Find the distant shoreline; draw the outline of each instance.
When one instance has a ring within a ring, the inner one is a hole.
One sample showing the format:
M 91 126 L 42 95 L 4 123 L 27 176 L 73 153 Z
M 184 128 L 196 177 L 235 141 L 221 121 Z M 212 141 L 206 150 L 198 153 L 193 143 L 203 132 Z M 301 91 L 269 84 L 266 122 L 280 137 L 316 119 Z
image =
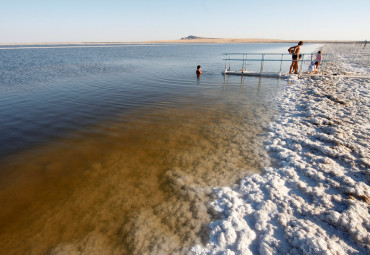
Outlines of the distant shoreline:
M 113 44 L 111 45 L 118 44 L 179 44 L 202 43 L 213 43 L 217 44 L 240 43 L 296 43 L 300 40 L 288 40 L 270 39 L 248 38 L 244 39 L 232 38 L 201 38 L 197 39 L 190 39 L 168 40 L 156 40 L 150 41 L 128 42 L 45 42 L 23 43 L 0 43 L 0 46 L 9 45 L 60 45 L 67 44 L 71 45 L 92 44 Z M 309 43 L 355 43 L 359 41 L 340 41 L 332 40 L 334 41 L 322 40 L 303 40 L 304 42 Z

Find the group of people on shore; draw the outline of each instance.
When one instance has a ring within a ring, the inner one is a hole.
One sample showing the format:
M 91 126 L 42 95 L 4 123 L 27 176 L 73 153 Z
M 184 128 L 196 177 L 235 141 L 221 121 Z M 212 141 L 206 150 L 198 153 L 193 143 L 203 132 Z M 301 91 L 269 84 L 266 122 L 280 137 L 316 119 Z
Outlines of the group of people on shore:
M 297 46 L 290 47 L 288 50 L 288 51 L 292 56 L 292 63 L 290 67 L 289 74 L 298 74 L 299 66 L 299 61 L 302 57 L 302 54 L 300 54 L 301 50 L 301 46 L 303 45 L 303 41 L 300 41 Z M 317 73 L 318 73 L 318 68 L 322 60 L 322 52 L 320 51 L 318 51 L 315 61 L 311 61 L 310 65 L 309 66 L 308 71 L 310 74 Z
M 302 57 L 301 50 L 301 46 L 303 45 L 303 41 L 299 41 L 298 45 L 290 47 L 288 51 L 292 56 L 292 63 L 290 67 L 289 74 L 298 74 L 299 72 L 299 61 Z M 308 68 L 308 72 L 311 74 L 318 73 L 318 68 L 322 60 L 322 53 L 323 52 L 319 51 L 317 52 L 315 61 L 311 61 L 311 62 Z M 196 71 L 196 73 L 198 77 L 202 74 L 201 67 L 202 66 L 198 65 Z

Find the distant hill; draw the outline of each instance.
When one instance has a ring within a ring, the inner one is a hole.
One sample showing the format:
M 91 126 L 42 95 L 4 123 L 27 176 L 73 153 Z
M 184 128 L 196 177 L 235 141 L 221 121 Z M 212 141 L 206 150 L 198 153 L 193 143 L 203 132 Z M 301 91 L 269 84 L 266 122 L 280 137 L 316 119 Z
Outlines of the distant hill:
M 181 38 L 180 40 L 189 40 L 204 39 L 218 39 L 216 38 L 210 38 L 202 37 L 191 35 L 189 35 L 189 36 Z

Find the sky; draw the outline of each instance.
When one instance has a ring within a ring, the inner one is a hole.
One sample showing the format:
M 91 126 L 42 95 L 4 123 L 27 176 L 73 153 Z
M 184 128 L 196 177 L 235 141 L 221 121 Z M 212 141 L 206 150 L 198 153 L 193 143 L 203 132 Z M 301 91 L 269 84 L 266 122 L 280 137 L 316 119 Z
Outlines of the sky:
M 189 35 L 217 38 L 253 38 L 299 40 L 346 40 L 357 41 L 370 40 L 370 0 L 308 0 L 304 1 L 268 0 L 222 0 L 134 0 L 130 1 L 120 0 L 0 0 L 0 43 L 64 42 L 127 42 L 161 40 L 176 40 Z

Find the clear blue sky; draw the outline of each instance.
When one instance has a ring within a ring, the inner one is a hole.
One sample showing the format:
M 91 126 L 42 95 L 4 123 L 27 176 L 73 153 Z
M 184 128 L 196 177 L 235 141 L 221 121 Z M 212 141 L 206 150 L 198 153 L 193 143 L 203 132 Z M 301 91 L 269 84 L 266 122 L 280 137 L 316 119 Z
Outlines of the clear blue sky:
M 309 0 L 305 1 L 267 0 L 233 0 L 229 1 L 211 0 L 134 0 L 130 1 L 120 0 L 0 0 L 0 43 L 43 42 L 113 41 L 137 41 L 160 40 L 173 40 L 190 35 L 223 38 L 260 38 L 306 40 L 370 40 L 370 0 L 354 0 L 350 1 L 336 0 Z

